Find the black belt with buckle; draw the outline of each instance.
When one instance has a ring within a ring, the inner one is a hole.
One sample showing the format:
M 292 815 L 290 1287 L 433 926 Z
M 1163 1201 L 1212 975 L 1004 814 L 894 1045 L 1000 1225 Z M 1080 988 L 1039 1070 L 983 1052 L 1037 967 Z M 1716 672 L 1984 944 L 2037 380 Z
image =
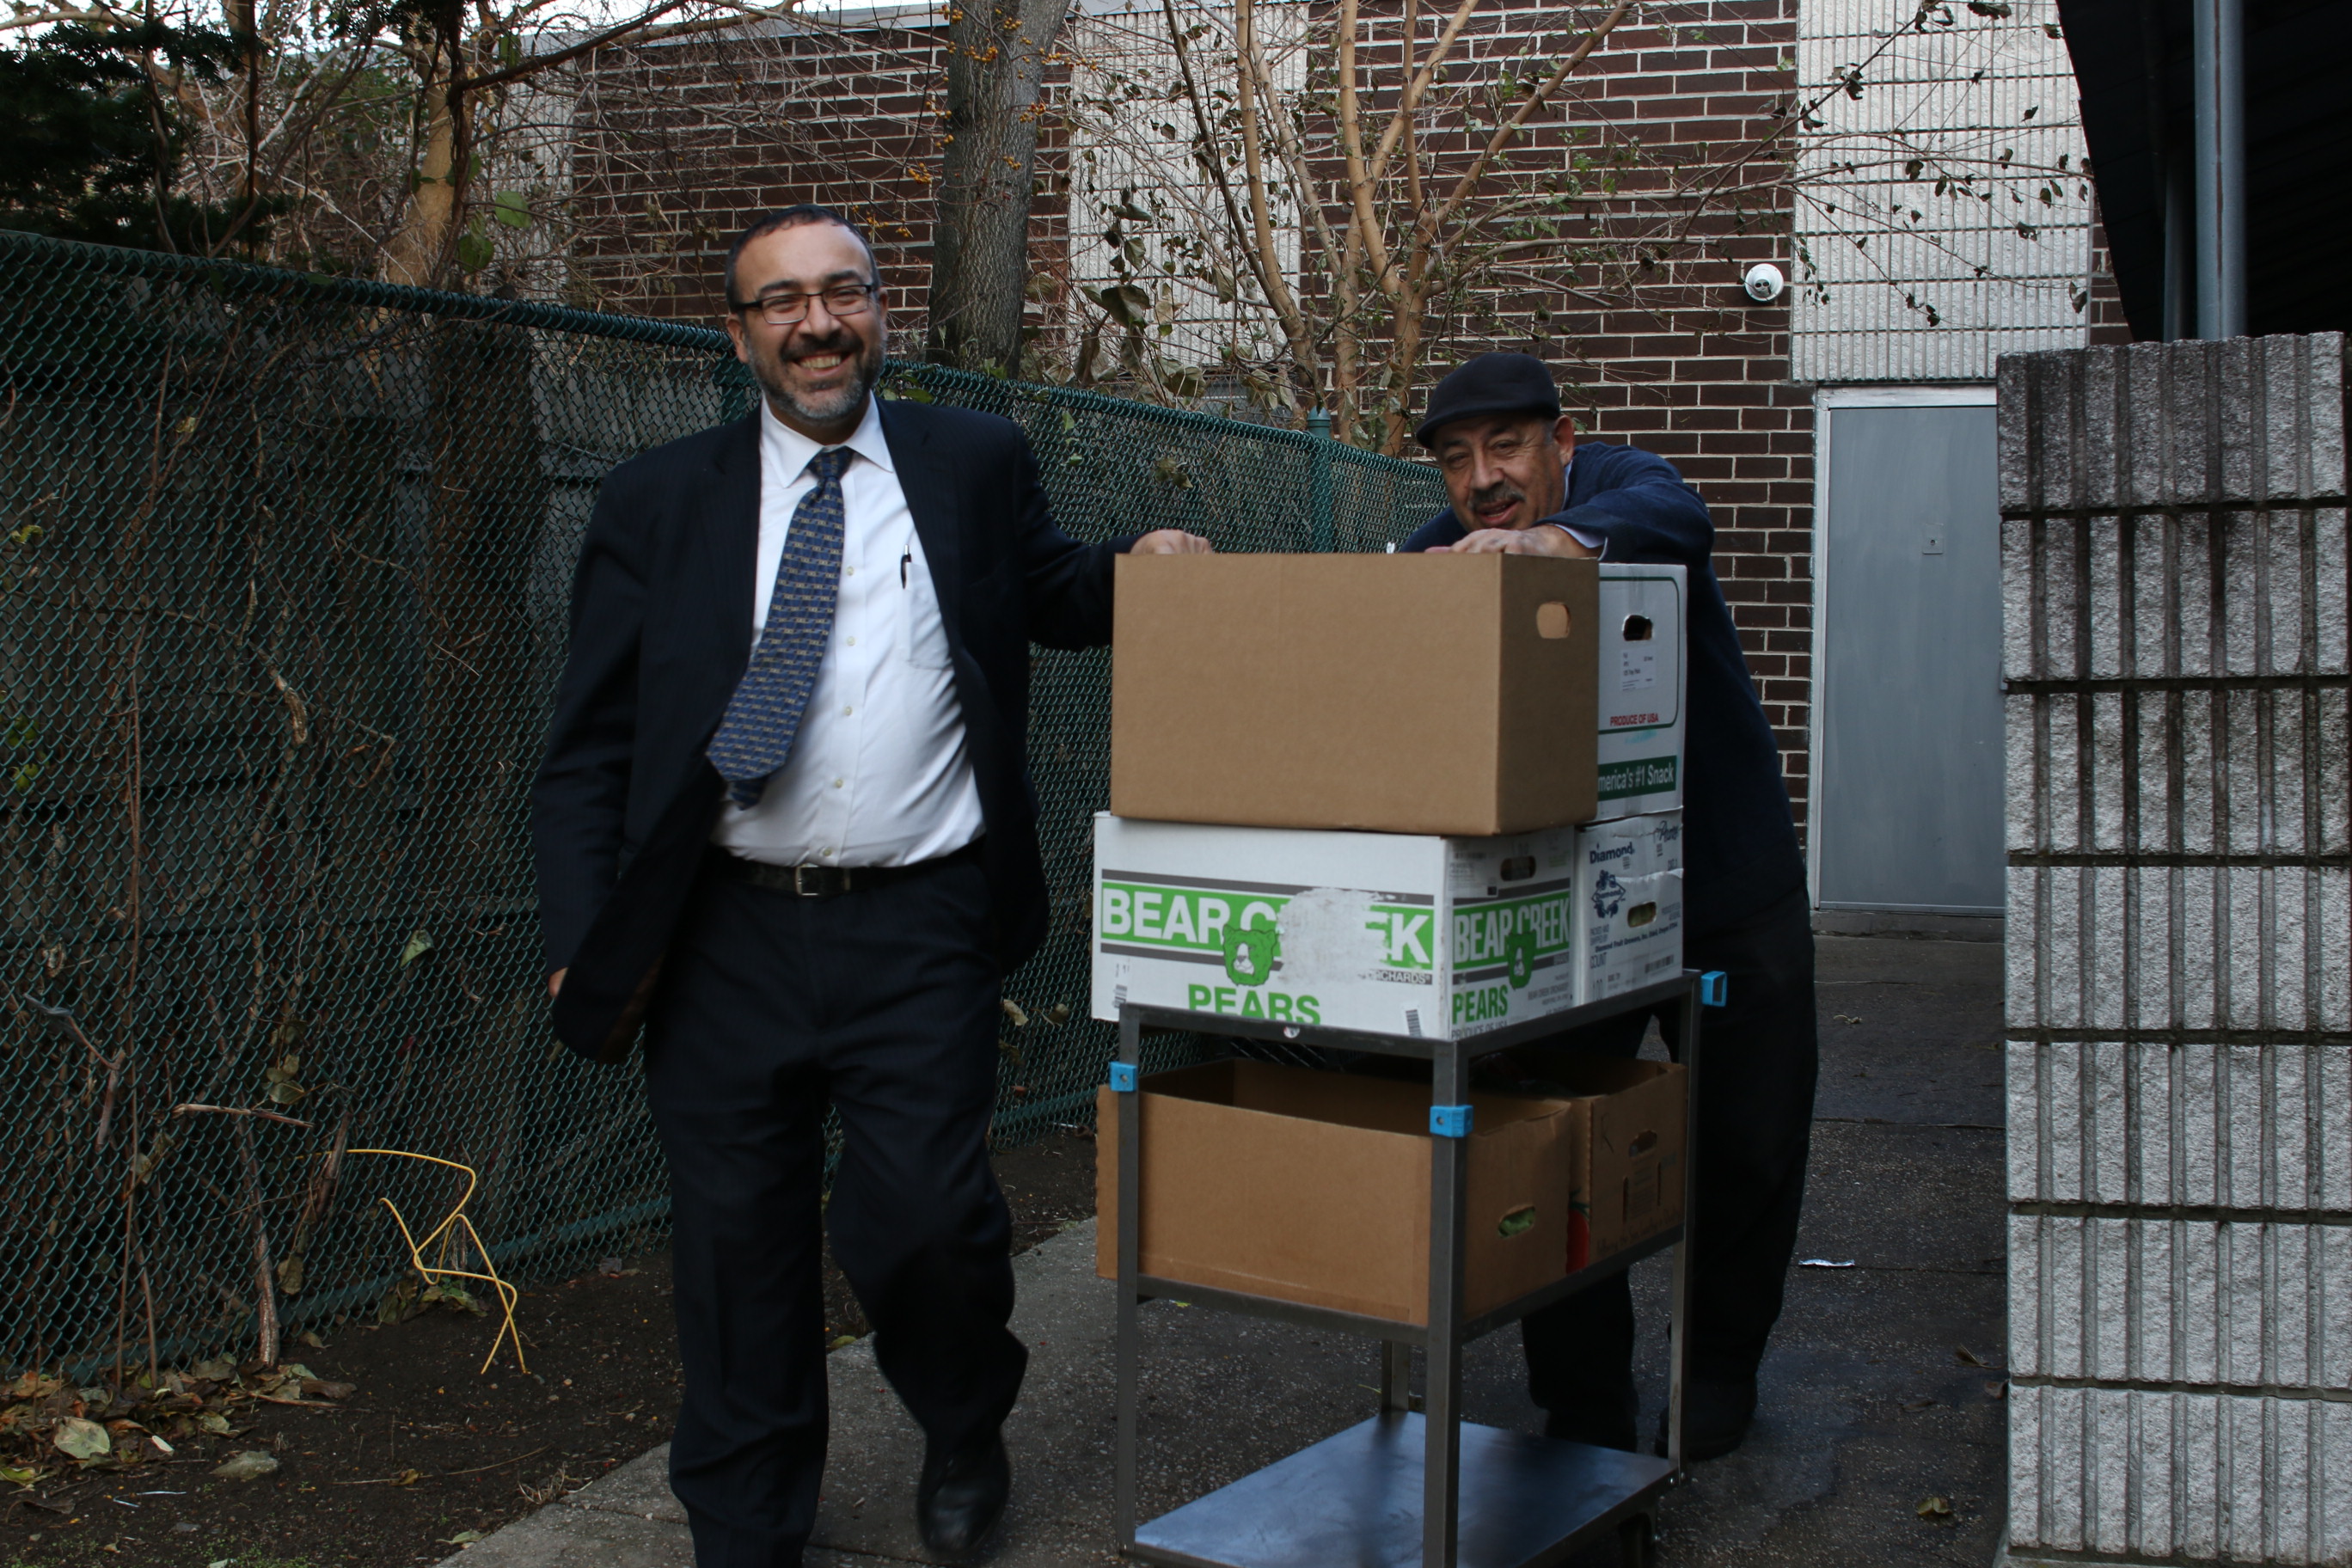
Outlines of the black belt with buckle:
M 864 866 L 785 865 L 752 860 L 714 845 L 709 852 L 713 868 L 732 879 L 803 898 L 820 899 L 868 889 L 929 873 L 980 857 L 979 840 L 972 843 L 941 857 L 905 865 L 867 867 Z

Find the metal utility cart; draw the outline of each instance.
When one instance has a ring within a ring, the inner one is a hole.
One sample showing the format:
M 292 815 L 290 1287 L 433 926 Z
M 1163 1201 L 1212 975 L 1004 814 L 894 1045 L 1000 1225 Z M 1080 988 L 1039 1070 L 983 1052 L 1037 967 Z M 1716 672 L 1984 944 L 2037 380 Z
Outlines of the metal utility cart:
M 1479 1057 L 1635 1010 L 1678 1000 L 1690 1107 L 1696 1106 L 1700 1005 L 1719 1003 L 1723 975 L 1686 970 L 1679 977 L 1593 1005 L 1454 1042 L 1358 1032 L 1129 1004 L 1121 1007 L 1118 1047 L 1111 1073 L 1118 1116 L 1117 1415 L 1114 1503 L 1118 1546 L 1130 1557 L 1187 1568 L 1541 1568 L 1616 1531 L 1628 1568 L 1645 1568 L 1651 1560 L 1655 1501 L 1680 1475 L 1691 1158 L 1685 1159 L 1685 1223 L 1504 1306 L 1465 1321 L 1463 1282 L 1470 1064 Z M 1142 1275 L 1139 1271 L 1141 1119 L 1138 1082 L 1141 1035 L 1147 1027 L 1261 1037 L 1294 1045 L 1378 1053 L 1429 1061 L 1432 1074 L 1431 1258 L 1428 1327 Z M 1380 1411 L 1370 1419 L 1146 1523 L 1137 1521 L 1140 1303 L 1157 1297 L 1363 1335 L 1382 1342 Z M 1461 1350 L 1467 1342 L 1572 1294 L 1669 1247 L 1675 1249 L 1666 1457 L 1663 1458 L 1494 1429 L 1461 1420 Z M 1407 1388 L 1412 1347 L 1426 1350 L 1425 1394 L 1417 1402 Z

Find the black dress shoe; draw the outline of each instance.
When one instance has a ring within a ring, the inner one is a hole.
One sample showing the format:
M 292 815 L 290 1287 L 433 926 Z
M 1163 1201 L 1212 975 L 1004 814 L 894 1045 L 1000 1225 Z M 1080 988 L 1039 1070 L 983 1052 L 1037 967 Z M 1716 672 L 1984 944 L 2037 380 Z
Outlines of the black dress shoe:
M 1544 1436 L 1612 1449 L 1638 1451 L 1638 1397 L 1630 1372 L 1621 1389 L 1586 1392 L 1572 1402 L 1547 1409 Z
M 1753 1420 L 1757 1400 L 1756 1382 L 1752 1379 L 1721 1382 L 1690 1378 L 1685 1381 L 1684 1394 L 1683 1461 L 1688 1464 L 1726 1456 L 1739 1447 Z M 1666 1455 L 1666 1415 L 1662 1412 L 1654 1452 L 1659 1458 Z
M 934 1450 L 928 1454 L 919 1487 L 916 1513 L 922 1542 L 930 1552 L 950 1558 L 961 1558 L 977 1551 L 999 1521 L 1009 1495 L 1010 1466 L 1000 1431 L 992 1431 L 985 1439 L 946 1455 Z

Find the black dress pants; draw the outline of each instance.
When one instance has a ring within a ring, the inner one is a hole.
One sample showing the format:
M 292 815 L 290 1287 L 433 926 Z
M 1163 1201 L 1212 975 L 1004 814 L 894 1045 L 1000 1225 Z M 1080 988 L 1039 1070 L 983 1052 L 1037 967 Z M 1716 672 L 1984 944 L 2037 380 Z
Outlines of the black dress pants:
M 959 857 L 899 880 L 818 900 L 705 872 L 672 949 L 652 1016 L 646 1060 L 650 1105 L 672 1178 L 676 1317 L 684 1375 L 683 1406 L 671 1450 L 671 1485 L 690 1518 L 698 1568 L 797 1568 L 814 1519 L 828 1427 L 818 1225 L 827 1224 L 835 1254 L 874 1325 L 877 1363 L 933 1446 L 958 1447 L 986 1436 L 1011 1410 L 1028 1357 L 1006 1326 L 1013 1302 L 1009 1214 L 988 1163 L 985 1140 L 996 1091 L 1000 973 L 987 947 L 988 890 L 976 857 Z M 844 1141 L 828 1205 L 823 1199 L 824 1110 L 838 1108 Z
M 1780 1310 L 1801 1206 L 1817 1069 L 1813 948 L 1808 898 L 1800 889 L 1751 919 L 1689 940 L 1685 961 L 1690 967 L 1727 972 L 1727 1005 L 1703 1011 L 1690 1276 L 1689 1373 L 1696 1380 L 1736 1383 L 1753 1377 Z M 1629 1287 L 1622 1274 L 1522 1320 L 1531 1400 L 1547 1410 L 1612 1409 L 1630 1386 L 1635 1325 Z M 1539 1078 L 1543 1048 L 1630 1057 L 1637 1054 L 1651 1016 L 1641 1014 L 1607 1021 L 1513 1053 Z M 1670 1050 L 1679 1045 L 1677 1008 L 1656 1015 Z

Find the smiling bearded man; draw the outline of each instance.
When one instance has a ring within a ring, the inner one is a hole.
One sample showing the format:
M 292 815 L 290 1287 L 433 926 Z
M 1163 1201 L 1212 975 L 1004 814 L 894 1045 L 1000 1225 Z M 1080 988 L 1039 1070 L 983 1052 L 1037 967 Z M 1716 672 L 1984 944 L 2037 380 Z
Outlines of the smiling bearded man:
M 979 1547 L 1004 1509 L 1011 1472 L 999 1429 L 1020 1385 L 1027 1352 L 1010 1331 L 1009 1214 L 987 1163 L 1002 976 L 1038 945 L 1048 910 L 1024 753 L 1031 644 L 1079 648 L 1108 641 L 1115 554 L 1205 551 L 1205 542 L 1173 530 L 1088 546 L 1057 531 L 1019 427 L 990 415 L 873 396 L 887 338 L 881 281 L 862 235 L 837 213 L 803 205 L 764 216 L 738 237 L 728 261 L 728 331 L 766 395 L 748 416 L 637 457 L 607 475 L 581 549 L 565 666 L 533 803 L 541 910 L 558 1036 L 583 1056 L 621 1060 L 644 1026 L 647 1097 L 671 1176 L 676 1312 L 685 1388 L 669 1467 L 703 1568 L 796 1568 L 813 1525 L 826 1436 L 819 1223 L 875 1328 L 875 1359 L 928 1438 L 916 1514 L 927 1547 L 957 1557 Z M 824 1118 L 837 1110 L 843 1142 L 826 1205 Z

